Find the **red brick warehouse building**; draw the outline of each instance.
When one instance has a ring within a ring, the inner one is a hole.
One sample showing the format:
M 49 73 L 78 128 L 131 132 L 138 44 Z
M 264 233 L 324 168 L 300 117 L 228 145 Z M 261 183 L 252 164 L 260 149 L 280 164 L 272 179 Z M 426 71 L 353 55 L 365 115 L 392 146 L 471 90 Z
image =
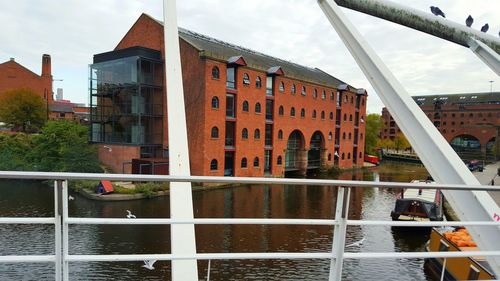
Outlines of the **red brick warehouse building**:
M 0 93 L 10 90 L 24 88 L 30 89 L 41 97 L 47 103 L 53 103 L 52 86 L 53 80 L 51 70 L 51 56 L 45 53 L 42 57 L 42 67 L 41 76 L 35 73 L 20 64 L 13 58 L 6 62 L 0 64 Z
M 266 175 L 283 176 L 286 171 L 305 172 L 310 169 L 337 165 L 346 169 L 363 164 L 366 102 L 367 92 L 353 87 L 319 69 L 302 66 L 180 28 L 179 34 L 190 154 L 191 170 L 193 175 L 260 176 Z M 99 144 L 100 160 L 116 171 L 143 173 L 151 172 L 151 164 L 156 163 L 155 173 L 165 172 L 168 153 L 167 119 L 163 69 L 164 53 L 162 23 L 143 13 L 113 51 L 96 55 L 90 68 L 91 102 L 91 141 Z
M 489 159 L 498 158 L 500 149 L 499 135 L 500 131 L 500 92 L 491 92 L 487 93 L 471 93 L 423 96 L 414 96 L 413 99 L 420 107 L 454 149 L 465 159 Z M 381 132 L 381 138 L 386 139 L 394 139 L 401 131 L 387 109 L 383 107 L 382 114 L 383 126 Z

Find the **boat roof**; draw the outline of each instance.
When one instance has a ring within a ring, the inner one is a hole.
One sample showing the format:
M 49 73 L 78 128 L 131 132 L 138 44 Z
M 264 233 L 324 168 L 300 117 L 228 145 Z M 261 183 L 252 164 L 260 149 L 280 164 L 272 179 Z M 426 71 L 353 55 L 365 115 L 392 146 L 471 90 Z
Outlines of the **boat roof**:
M 406 189 L 404 192 L 404 199 L 413 199 L 422 200 L 430 202 L 434 202 L 435 201 L 436 193 L 436 189 L 422 189 L 420 195 L 418 189 Z M 428 181 L 421 181 L 415 180 L 411 182 L 413 183 L 430 184 L 431 184 L 434 182 Z

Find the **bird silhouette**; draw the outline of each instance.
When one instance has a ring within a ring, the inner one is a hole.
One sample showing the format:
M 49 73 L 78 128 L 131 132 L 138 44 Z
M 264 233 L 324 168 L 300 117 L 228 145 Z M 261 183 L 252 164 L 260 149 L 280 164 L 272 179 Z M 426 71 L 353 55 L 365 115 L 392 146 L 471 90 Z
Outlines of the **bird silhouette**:
M 489 26 L 487 22 L 485 25 L 481 27 L 481 32 L 485 32 L 486 34 L 487 30 L 488 32 Z
M 351 244 L 344 246 L 347 247 L 358 247 L 362 245 L 365 239 L 366 238 L 362 238 L 362 239 L 358 241 Z
M 127 214 L 126 217 L 130 219 L 132 218 L 136 218 L 137 217 L 133 214 L 132 214 L 130 210 L 126 210 Z
M 434 6 L 430 6 L 431 11 L 434 15 L 439 16 L 443 16 L 441 17 L 445 18 L 445 15 L 443 11 L 439 8 Z
M 154 269 L 153 264 L 157 261 L 155 260 L 144 260 L 144 265 L 141 266 L 150 270 L 154 270 L 155 268 Z
M 465 22 L 467 27 L 471 27 L 471 24 L 472 26 L 474 19 L 470 16 L 472 15 L 469 15 L 466 20 Z

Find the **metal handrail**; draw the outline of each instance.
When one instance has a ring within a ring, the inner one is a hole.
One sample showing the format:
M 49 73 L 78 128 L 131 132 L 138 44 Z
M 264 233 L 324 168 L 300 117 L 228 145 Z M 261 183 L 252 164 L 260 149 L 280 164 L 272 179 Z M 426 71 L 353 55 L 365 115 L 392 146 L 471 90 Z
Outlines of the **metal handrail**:
M 171 176 L 149 175 L 60 173 L 0 171 L 0 179 L 55 179 L 55 217 L 0 217 L 0 224 L 54 224 L 56 229 L 56 255 L 14 255 L 0 256 L 0 263 L 24 263 L 28 262 L 56 264 L 56 280 L 68 280 L 68 262 L 114 261 L 175 260 L 260 259 L 330 259 L 331 261 L 349 259 L 361 259 L 442 258 L 484 256 L 500 256 L 500 251 L 431 252 L 366 252 L 358 253 L 345 251 L 344 242 L 346 233 L 345 227 L 354 225 L 377 226 L 422 227 L 439 226 L 500 226 L 500 222 L 488 221 L 442 221 L 420 222 L 361 220 L 348 220 L 345 215 L 347 208 L 342 202 L 348 203 L 349 189 L 353 187 L 370 188 L 376 187 L 395 188 L 481 190 L 500 191 L 500 186 L 469 186 L 465 185 L 404 183 L 334 180 L 255 178 L 212 177 L 202 176 Z M 183 219 L 161 218 L 138 218 L 134 219 L 120 218 L 96 218 L 68 217 L 67 190 L 67 182 L 71 179 L 101 179 L 127 181 L 203 182 L 291 185 L 339 186 L 337 209 L 335 219 L 284 219 L 262 218 L 205 218 Z M 255 253 L 198 253 L 189 255 L 169 254 L 74 255 L 69 255 L 69 225 L 100 225 L 177 225 L 181 224 L 200 225 L 228 224 L 241 225 L 257 224 L 262 225 L 315 225 L 334 226 L 344 239 L 332 244 L 333 250 L 329 252 L 277 252 Z

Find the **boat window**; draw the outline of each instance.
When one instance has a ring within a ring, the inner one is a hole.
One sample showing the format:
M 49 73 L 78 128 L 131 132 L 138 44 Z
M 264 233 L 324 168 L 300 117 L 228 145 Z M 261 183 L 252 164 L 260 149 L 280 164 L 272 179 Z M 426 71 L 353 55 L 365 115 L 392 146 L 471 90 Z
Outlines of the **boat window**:
M 449 250 L 449 246 L 444 240 L 440 240 L 439 251 L 440 251 L 444 252 Z
M 471 265 L 470 266 L 469 272 L 467 280 L 478 280 L 480 272 L 475 266 Z

